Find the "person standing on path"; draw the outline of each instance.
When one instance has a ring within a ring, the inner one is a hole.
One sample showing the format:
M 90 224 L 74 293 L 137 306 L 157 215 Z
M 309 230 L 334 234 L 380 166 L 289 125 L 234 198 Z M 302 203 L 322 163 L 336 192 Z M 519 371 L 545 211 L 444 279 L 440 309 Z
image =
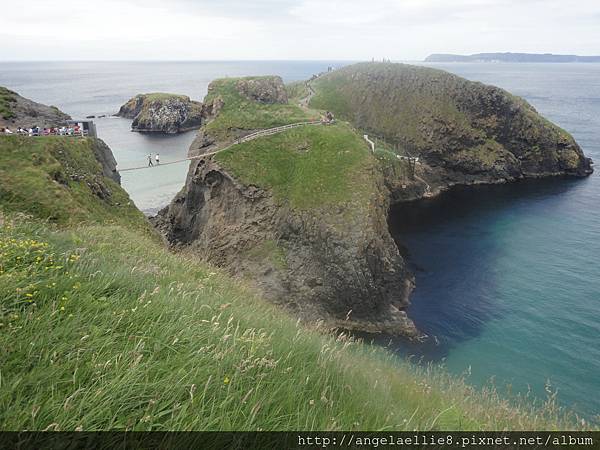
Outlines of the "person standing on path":
M 159 155 L 158 152 L 155 156 L 156 165 L 159 165 L 160 163 Z
M 151 152 L 149 155 L 148 153 L 148 167 L 152 167 L 153 165 L 152 156 Z

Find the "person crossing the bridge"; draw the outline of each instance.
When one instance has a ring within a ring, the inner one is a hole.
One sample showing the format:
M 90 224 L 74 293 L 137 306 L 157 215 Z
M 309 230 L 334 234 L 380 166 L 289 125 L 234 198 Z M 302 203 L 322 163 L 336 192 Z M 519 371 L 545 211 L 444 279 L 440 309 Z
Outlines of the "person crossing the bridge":
M 152 153 L 148 154 L 147 159 L 148 157 L 148 167 L 152 167 L 154 165 L 152 159 L 152 154 L 150 154 Z
M 160 160 L 158 152 L 155 156 L 156 165 L 159 165 L 160 164 Z

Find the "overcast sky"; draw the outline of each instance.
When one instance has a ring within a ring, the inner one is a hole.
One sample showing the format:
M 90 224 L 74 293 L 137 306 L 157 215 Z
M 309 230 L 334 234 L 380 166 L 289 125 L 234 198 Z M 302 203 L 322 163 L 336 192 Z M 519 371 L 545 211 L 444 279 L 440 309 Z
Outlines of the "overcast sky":
M 494 51 L 571 53 L 585 55 L 600 55 L 600 0 L 594 0 L 224 0 L 81 0 L 75 1 L 21 0 L 17 2 L 2 0 L 0 18 L 0 60 L 210 60 L 253 59 L 298 59 L 361 60 L 386 57 L 395 60 L 421 60 L 431 53 L 454 53 L 465 54 Z

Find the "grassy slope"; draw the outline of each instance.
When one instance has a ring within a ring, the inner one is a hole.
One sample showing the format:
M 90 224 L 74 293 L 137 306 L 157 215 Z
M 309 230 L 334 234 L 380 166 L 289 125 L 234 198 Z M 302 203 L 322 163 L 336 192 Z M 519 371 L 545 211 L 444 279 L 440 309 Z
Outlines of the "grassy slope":
M 508 149 L 522 155 L 524 160 L 560 160 L 563 167 L 575 170 L 579 163 L 579 156 L 575 151 L 563 152 L 558 150 L 564 145 L 575 145 L 572 136 L 540 116 L 526 101 L 500 89 L 471 82 L 437 69 L 390 63 L 362 63 L 346 67 L 321 77 L 311 84 L 317 92 L 310 102 L 312 107 L 333 110 L 337 116 L 349 121 L 359 128 L 400 145 L 404 153 L 438 153 L 437 157 L 468 167 L 476 166 L 483 170 L 494 170 L 495 165 L 506 160 Z M 537 143 L 548 149 L 536 148 Z
M 126 192 L 115 182 L 102 176 L 100 164 L 96 161 L 91 147 L 93 143 L 91 139 L 79 139 L 63 137 L 42 137 L 36 138 L 11 136 L 0 138 L 0 195 L 4 210 L 25 212 L 38 218 L 63 225 L 85 222 L 100 223 L 118 223 L 136 228 L 149 229 L 141 212 L 134 206 Z M 108 194 L 107 198 L 101 200 L 96 193 Z
M 209 103 L 219 96 L 224 102 L 224 106 L 216 118 L 205 126 L 206 131 L 219 140 L 223 140 L 230 136 L 235 130 L 251 130 L 274 127 L 291 123 L 304 121 L 309 119 L 306 113 L 299 107 L 293 104 L 263 104 L 252 101 L 240 94 L 236 88 L 236 84 L 239 78 L 218 79 L 211 83 L 211 89 L 205 99 L 205 103 Z
M 570 425 L 559 420 L 551 404 L 542 412 L 518 410 L 499 400 L 493 392 L 478 393 L 438 371 L 419 371 L 381 351 L 341 338 L 335 339 L 304 328 L 223 275 L 183 255 L 172 255 L 152 239 L 117 226 L 91 226 L 56 232 L 38 224 L 11 223 L 6 217 L 0 232 L 0 323 L 2 330 L 0 334 L 0 428 L 6 430 L 33 429 L 240 430 L 308 429 L 325 430 L 563 428 Z
M 455 77 L 439 70 L 399 64 L 364 63 L 347 67 L 321 77 L 312 83 L 316 93 L 310 103 L 313 107 L 332 110 L 338 116 L 353 123 L 360 128 L 385 136 L 395 142 L 408 141 L 420 146 L 425 143 L 422 126 L 434 117 L 440 116 L 451 122 L 459 134 L 481 134 L 472 128 L 467 118 L 449 95 L 450 90 L 438 89 L 446 82 L 446 78 L 452 81 Z
M 155 93 L 141 94 L 149 101 L 161 101 L 168 100 L 172 98 L 180 99 L 183 100 L 187 100 L 188 98 L 187 96 L 176 94 L 166 93 L 162 93 L 159 92 Z
M 272 191 L 276 199 L 289 202 L 292 207 L 303 209 L 326 206 L 349 201 L 363 202 L 369 198 L 374 188 L 372 181 L 372 172 L 373 160 L 364 141 L 345 124 L 330 126 L 308 126 L 295 129 L 235 146 L 224 152 L 218 154 L 214 158 L 245 184 L 255 185 Z
M 0 87 L 0 117 L 8 120 L 16 116 L 12 110 L 12 103 L 16 102 L 16 98 L 15 93 L 3 87 Z
M 300 100 L 308 96 L 309 95 L 309 91 L 306 85 L 306 81 L 301 80 L 295 82 L 289 83 L 285 86 L 290 103 L 294 104 L 298 104 Z

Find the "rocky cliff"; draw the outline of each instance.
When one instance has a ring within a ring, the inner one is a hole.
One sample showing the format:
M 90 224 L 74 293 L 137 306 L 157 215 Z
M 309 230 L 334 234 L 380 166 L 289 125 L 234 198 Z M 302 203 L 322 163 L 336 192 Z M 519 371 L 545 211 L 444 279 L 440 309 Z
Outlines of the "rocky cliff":
M 266 104 L 273 104 L 277 103 L 284 104 L 288 102 L 287 92 L 283 80 L 279 77 L 253 77 L 251 78 L 246 78 L 238 79 L 236 83 L 236 87 L 239 92 L 250 100 Z
M 0 128 L 9 127 L 13 130 L 19 127 L 28 128 L 36 126 L 41 128 L 48 127 L 55 127 L 64 125 L 71 117 L 53 106 L 49 106 L 29 100 L 6 88 L 0 86 Z
M 202 102 L 192 101 L 188 96 L 159 93 L 141 94 L 134 97 L 122 106 L 116 116 L 133 119 L 132 126 L 132 131 L 145 132 L 155 132 L 173 134 L 199 128 L 202 121 Z
M 111 179 L 120 185 L 121 177 L 117 169 L 117 162 L 109 146 L 105 142 L 100 139 L 91 139 L 91 148 L 94 154 L 95 159 L 100 163 L 102 170 L 104 176 Z
M 414 281 L 386 228 L 389 204 L 432 195 L 455 184 L 496 183 L 527 177 L 555 175 L 585 176 L 590 173 L 590 162 L 567 133 L 543 119 L 527 103 L 499 89 L 470 82 L 439 71 L 424 71 L 406 65 L 371 64 L 351 66 L 313 81 L 316 93 L 310 105 L 336 112 L 337 116 L 351 121 L 358 130 L 340 121 L 336 125 L 304 127 L 234 146 L 221 153 L 191 162 L 185 187 L 154 221 L 173 247 L 190 250 L 237 275 L 250 279 L 269 298 L 308 321 L 321 320 L 333 327 L 418 337 L 419 333 L 405 313 Z M 230 79 L 213 82 L 206 103 L 219 101 L 214 115 L 202 128 L 190 152 L 196 156 L 222 147 L 251 130 L 306 119 L 311 113 L 293 105 L 264 101 L 278 97 L 276 81 L 256 83 Z M 388 142 L 379 141 L 377 151 L 373 154 L 360 135 L 365 131 L 385 137 Z M 396 156 L 409 152 L 420 160 L 413 164 Z M 258 92 L 247 92 L 256 85 Z
M 323 321 L 329 326 L 347 329 L 417 336 L 418 332 L 404 313 L 413 284 L 413 277 L 409 274 L 387 229 L 386 216 L 388 199 L 383 180 L 361 140 L 348 129 L 331 130 L 324 127 L 304 130 L 295 135 L 282 135 L 258 144 L 241 145 L 236 151 L 192 162 L 185 187 L 168 207 L 154 220 L 174 247 L 190 250 L 211 262 L 249 279 L 270 299 L 310 322 Z M 281 162 L 274 165 L 268 160 L 271 150 L 283 153 Z M 334 160 L 347 158 L 341 167 L 345 176 L 336 177 Z M 302 175 L 311 166 L 318 166 L 313 173 Z M 301 143 L 287 146 L 289 141 L 298 139 Z M 329 182 L 332 178 L 339 185 L 337 189 Z M 257 164 L 248 161 L 254 154 Z M 266 179 L 257 174 L 269 172 Z M 297 186 L 288 191 L 288 184 Z M 341 144 L 345 155 L 336 144 Z

